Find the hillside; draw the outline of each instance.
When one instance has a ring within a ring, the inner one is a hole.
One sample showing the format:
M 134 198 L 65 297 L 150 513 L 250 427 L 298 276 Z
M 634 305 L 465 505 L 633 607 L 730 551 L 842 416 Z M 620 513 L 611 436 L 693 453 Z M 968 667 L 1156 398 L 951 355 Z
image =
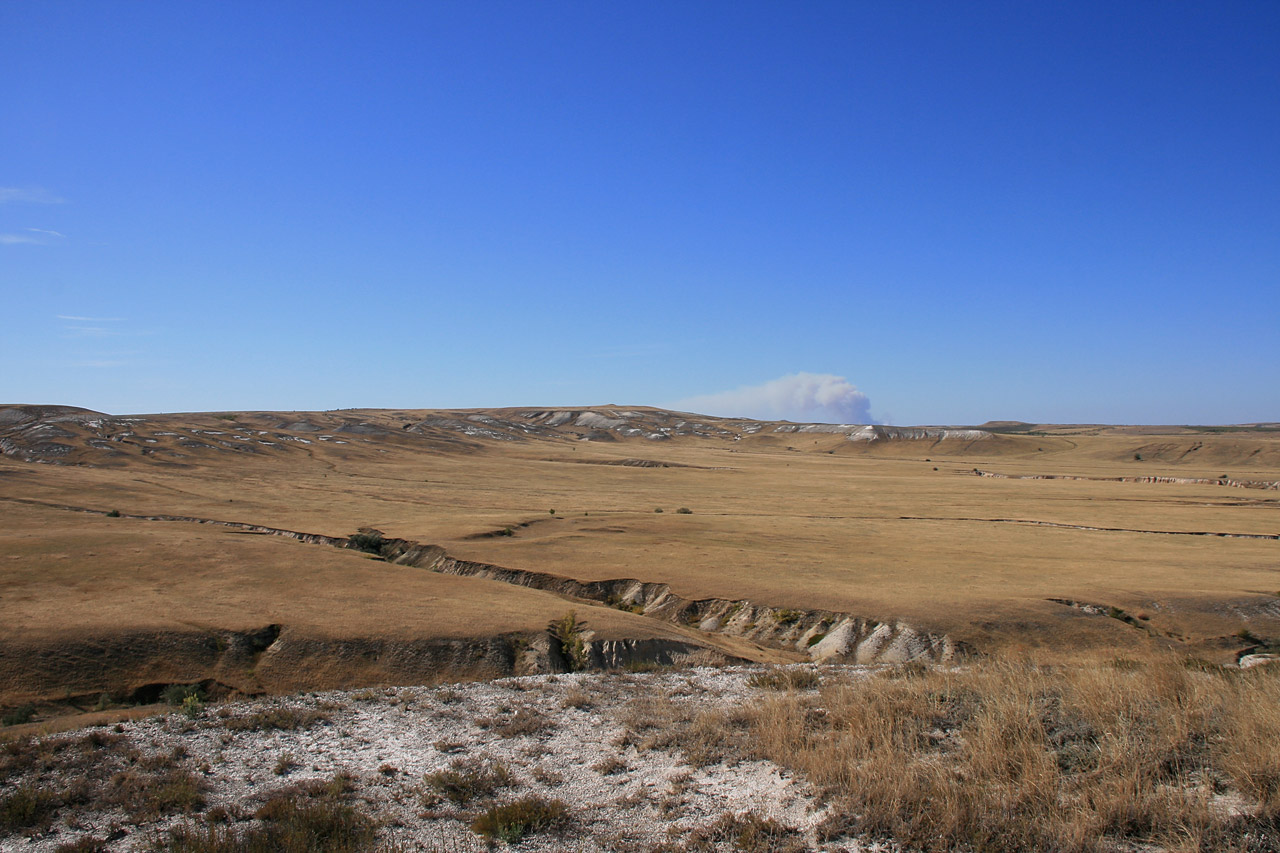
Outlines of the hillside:
M 103 695 L 146 698 L 167 684 L 200 682 L 227 694 L 431 681 L 448 675 L 551 671 L 566 665 L 548 624 L 576 610 L 591 666 L 618 666 L 637 661 L 830 661 L 946 660 L 1000 652 L 1065 657 L 1096 650 L 1164 649 L 1225 662 L 1280 638 L 1280 583 L 1273 574 L 1280 549 L 1280 435 L 1271 424 L 1229 428 L 1062 426 L 1002 422 L 976 427 L 868 427 L 726 419 L 640 407 L 242 412 L 117 416 L 65 406 L 0 406 L 0 502 L 7 522 L 0 534 L 0 621 L 12 627 L 0 645 L 0 706 L 42 702 L 43 714 L 92 705 Z M 354 534 L 382 537 L 362 551 Z

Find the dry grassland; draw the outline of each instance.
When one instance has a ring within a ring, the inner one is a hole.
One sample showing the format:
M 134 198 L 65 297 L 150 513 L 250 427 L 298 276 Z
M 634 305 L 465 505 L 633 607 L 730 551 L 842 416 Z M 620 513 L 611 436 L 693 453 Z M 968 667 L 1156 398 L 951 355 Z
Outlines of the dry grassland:
M 591 772 L 610 779 L 647 751 L 676 752 L 692 769 L 762 758 L 799 772 L 827 805 L 827 821 L 806 835 L 758 815 L 728 814 L 657 850 L 837 850 L 842 838 L 884 839 L 922 850 L 1280 850 L 1280 666 L 1234 667 L 1241 653 L 1280 651 L 1280 490 L 1280 437 L 1273 429 L 1022 427 L 982 440 L 887 440 L 872 443 L 707 418 L 648 439 L 679 416 L 603 409 L 590 422 L 507 410 L 479 413 L 367 412 L 159 416 L 123 425 L 67 425 L 60 465 L 0 455 L 0 707 L 34 703 L 39 715 L 155 701 L 168 684 L 200 685 L 206 697 L 491 675 L 520 669 L 527 660 L 586 666 L 582 637 L 774 662 L 807 658 L 803 647 L 769 648 L 700 624 L 683 624 L 508 583 L 442 574 L 347 549 L 168 517 L 228 521 L 338 538 L 369 528 L 467 561 L 588 581 L 628 577 L 667 586 L 680 598 L 744 600 L 772 607 L 779 623 L 813 609 L 909 624 L 971 644 L 981 655 L 957 670 L 912 666 L 849 679 L 804 668 L 762 672 L 745 683 L 760 695 L 720 711 L 682 702 L 676 692 L 644 691 L 610 714 L 626 728 L 616 756 L 602 755 Z M 310 832 L 289 822 L 305 796 L 236 829 L 195 829 L 172 849 L 211 850 L 245 832 Z M 488 739 L 539 738 L 557 727 L 556 713 L 513 705 L 474 723 Z M 538 808 L 495 789 L 485 794 L 494 818 L 473 824 L 499 838 L 516 811 Z M 382 829 L 335 798 L 353 849 L 371 849 Z M 600 697 L 577 687 L 556 701 L 563 714 L 599 712 Z M 64 806 L 39 801 L 5 800 L 5 809 L 33 809 L 35 826 Z M 476 780 L 440 776 L 441 797 Z
M 664 441 L 550 430 L 516 441 L 414 427 L 432 412 L 365 412 L 156 416 L 131 426 L 119 453 L 80 448 L 61 466 L 0 457 L 0 503 L 7 522 L 0 534 L 0 621 L 15 627 L 9 641 L 161 630 L 249 630 L 270 624 L 327 638 L 471 638 L 541 629 L 567 605 L 547 593 L 376 562 L 353 553 L 200 525 L 96 516 L 29 503 L 237 521 L 340 537 L 371 526 L 387 535 L 440 546 L 452 557 L 588 580 L 628 577 L 669 584 L 680 597 L 745 599 L 782 608 L 821 609 L 910 623 L 966 641 L 984 652 L 1034 651 L 1043 658 L 1072 657 L 1082 649 L 1160 650 L 1226 662 L 1251 642 L 1280 636 L 1280 540 L 1182 534 L 1201 532 L 1274 536 L 1280 532 L 1280 492 L 1213 484 L 1115 482 L 1118 477 L 1230 478 L 1250 482 L 1280 481 L 1280 438 L 1272 431 L 1206 433 L 1183 430 L 1060 428 L 974 441 L 849 442 L 843 435 L 737 431 L 743 423 L 701 419 L 724 433 L 676 434 Z M 597 607 L 587 620 L 606 637 L 690 636 L 688 630 Z M 212 445 L 254 427 L 272 442 L 267 451 L 236 453 Z M 137 442 L 149 434 L 156 448 L 189 435 L 209 444 L 166 457 Z M 316 432 L 285 429 L 291 420 L 324 427 L 345 444 L 317 440 Z M 1061 475 L 1091 479 L 1034 480 L 975 476 L 974 469 L 1016 476 Z M 740 643 L 725 650 L 746 657 L 773 659 Z M 337 433 L 336 424 L 365 424 L 368 433 Z M 508 409 L 489 415 L 518 421 Z

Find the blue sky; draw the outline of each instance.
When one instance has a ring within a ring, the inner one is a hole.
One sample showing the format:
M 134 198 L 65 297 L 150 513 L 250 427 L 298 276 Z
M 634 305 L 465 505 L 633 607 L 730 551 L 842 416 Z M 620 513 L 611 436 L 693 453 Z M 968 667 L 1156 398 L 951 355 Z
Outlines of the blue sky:
M 799 374 L 853 387 L 862 414 L 893 423 L 974 423 L 992 419 L 1069 422 L 1211 423 L 1280 420 L 1280 3 L 567 2 L 199 3 L 0 3 L 0 286 L 4 300 L 0 402 L 61 402 L 119 413 L 188 410 L 676 403 L 719 395 L 747 415 L 753 388 L 774 389 Z M 778 395 L 796 418 L 813 415 L 804 399 Z

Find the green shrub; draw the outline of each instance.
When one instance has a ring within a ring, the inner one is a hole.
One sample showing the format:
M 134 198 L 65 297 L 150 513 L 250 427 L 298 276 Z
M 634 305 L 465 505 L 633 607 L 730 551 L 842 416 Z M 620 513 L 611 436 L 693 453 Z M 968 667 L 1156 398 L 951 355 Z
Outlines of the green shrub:
M 578 622 L 575 611 L 571 610 L 558 620 L 553 621 L 548 628 L 548 632 L 559 645 L 560 651 L 571 671 L 578 671 L 586 669 L 590 662 L 589 654 L 582 637 L 586 624 Z
M 204 712 L 204 704 L 197 695 L 189 695 L 183 699 L 181 706 L 181 712 L 189 719 L 196 719 Z
M 675 511 L 679 514 L 692 514 L 692 510 L 687 507 L 680 507 Z
M 796 623 L 803 617 L 804 613 L 798 610 L 782 609 L 774 613 L 774 620 L 780 625 L 788 625 Z
M 347 544 L 349 548 L 381 556 L 387 543 L 381 533 L 377 531 L 369 531 L 367 532 L 359 532 L 349 537 Z
M 118 509 L 114 509 L 106 513 L 106 517 L 115 518 L 121 517 L 121 513 Z

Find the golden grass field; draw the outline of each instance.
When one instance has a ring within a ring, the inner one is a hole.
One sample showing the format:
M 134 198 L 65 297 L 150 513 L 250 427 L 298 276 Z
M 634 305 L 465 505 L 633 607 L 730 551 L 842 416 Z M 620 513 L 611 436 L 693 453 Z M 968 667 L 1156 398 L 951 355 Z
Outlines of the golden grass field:
M 537 631 L 573 606 L 602 637 L 686 639 L 759 661 L 797 656 L 536 590 L 375 561 L 360 553 L 193 523 L 104 517 L 67 508 L 233 521 L 339 537 L 363 528 L 443 548 L 451 557 L 587 580 L 627 577 L 668 584 L 680 597 L 744 599 L 777 607 L 839 611 L 882 621 L 898 620 L 969 643 L 981 653 L 1031 653 L 1044 660 L 1155 649 L 1225 662 L 1250 644 L 1266 646 L 1280 628 L 1280 490 L 1242 487 L 1280 481 L 1280 433 L 1272 429 L 1025 427 L 980 440 L 896 439 L 857 443 L 836 432 L 774 432 L 780 425 L 606 407 L 570 410 L 567 422 L 530 410 L 179 414 L 122 419 L 44 416 L 8 427 L 13 452 L 0 458 L 0 624 L 7 626 L 0 654 L 0 703 L 108 690 L 101 661 L 114 638 L 247 631 L 269 624 L 320 639 L 392 642 L 455 640 Z M 214 677 L 198 663 L 162 665 L 144 654 L 112 677 L 138 683 Z M 326 686 L 397 678 L 372 654 L 316 671 Z M 296 689 L 298 680 L 222 674 L 239 688 Z M 46 458 L 32 450 L 46 421 L 64 449 Z M 1204 478 L 1205 484 L 1114 481 L 1134 477 Z M 98 647 L 71 661 L 48 650 Z M 1092 479 L 1013 479 L 1044 474 Z M 1050 599 L 1095 605 L 1090 613 Z

